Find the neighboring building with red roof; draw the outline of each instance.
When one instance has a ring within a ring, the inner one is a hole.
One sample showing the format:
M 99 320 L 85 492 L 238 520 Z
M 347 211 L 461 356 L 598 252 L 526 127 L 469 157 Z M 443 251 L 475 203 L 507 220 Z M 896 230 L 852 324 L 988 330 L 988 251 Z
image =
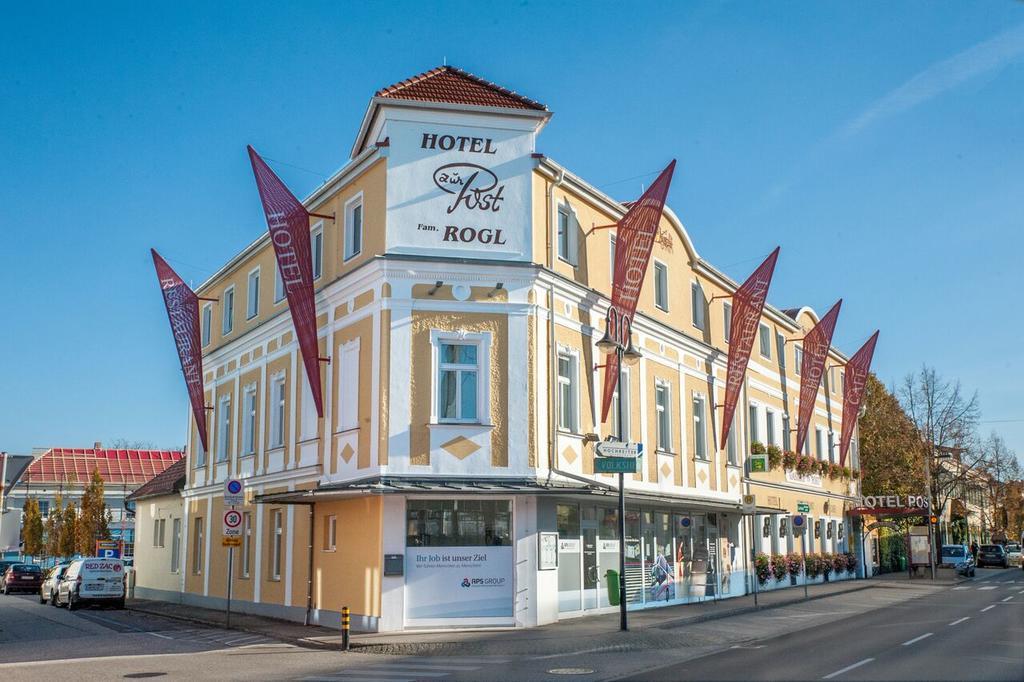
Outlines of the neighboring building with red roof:
M 109 449 L 98 443 L 92 448 L 56 448 L 36 449 L 33 460 L 7 495 L 9 508 L 21 508 L 29 495 L 37 499 L 44 518 L 55 508 L 57 497 L 66 505 L 69 501 L 78 504 L 91 479 L 93 471 L 98 471 L 104 482 L 104 498 L 111 515 L 110 531 L 113 538 L 124 541 L 124 556 L 131 559 L 134 549 L 134 520 L 125 505 L 130 494 L 183 458 L 183 452 L 173 450 Z

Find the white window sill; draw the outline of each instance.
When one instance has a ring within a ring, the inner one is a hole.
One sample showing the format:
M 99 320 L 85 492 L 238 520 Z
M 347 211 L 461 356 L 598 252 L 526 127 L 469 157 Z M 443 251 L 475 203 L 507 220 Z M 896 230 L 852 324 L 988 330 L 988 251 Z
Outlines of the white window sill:
M 359 431 L 361 427 L 355 426 L 356 427 L 351 427 L 335 431 L 335 435 L 343 435 Z
M 585 438 L 584 434 L 562 428 L 558 428 L 557 431 L 558 435 L 570 438 L 581 440 Z
M 334 553 L 337 551 L 335 546 L 335 548 L 324 549 L 320 550 L 325 553 Z
M 283 451 L 285 449 L 283 444 L 279 444 L 281 445 L 275 445 L 271 446 L 268 450 L 268 454 L 273 453 L 275 453 L 279 451 Z
M 495 428 L 495 424 L 487 424 L 479 422 L 432 422 L 425 425 L 430 429 L 439 428 L 460 428 L 487 429 L 491 429 Z

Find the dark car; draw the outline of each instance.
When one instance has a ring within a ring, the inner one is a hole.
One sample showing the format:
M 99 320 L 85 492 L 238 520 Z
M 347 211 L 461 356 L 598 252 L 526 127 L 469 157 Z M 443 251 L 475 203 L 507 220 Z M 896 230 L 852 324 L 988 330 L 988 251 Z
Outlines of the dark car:
M 1007 554 L 1002 545 L 994 544 L 986 544 L 980 546 L 978 554 L 977 563 L 978 567 L 991 566 L 998 566 L 1004 568 L 1009 568 L 1009 559 Z
M 0 583 L 0 592 L 7 594 L 19 591 L 34 593 L 38 592 L 43 581 L 43 573 L 40 565 L 17 563 L 9 566 Z

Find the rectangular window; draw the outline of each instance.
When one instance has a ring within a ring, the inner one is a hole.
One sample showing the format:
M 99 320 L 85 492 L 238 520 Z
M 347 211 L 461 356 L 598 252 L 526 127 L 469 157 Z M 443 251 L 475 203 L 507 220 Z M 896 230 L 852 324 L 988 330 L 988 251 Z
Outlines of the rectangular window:
M 242 456 L 255 454 L 256 434 L 256 387 L 253 385 L 246 388 L 244 392 L 243 399 L 242 452 Z
M 785 339 L 781 333 L 777 333 L 776 338 L 777 359 L 780 367 L 785 368 L 786 366 Z
M 610 250 L 610 262 L 609 268 L 610 280 L 613 284 L 616 264 L 616 237 L 613 233 L 609 238 Z
M 794 370 L 796 375 L 799 376 L 802 370 L 803 354 L 802 346 L 795 346 Z
M 840 375 L 840 393 L 845 395 L 845 372 L 841 371 L 839 377 Z
M 774 411 L 766 409 L 766 433 L 767 445 L 777 445 L 776 432 L 776 415 Z
M 242 536 L 241 561 L 240 572 L 242 577 L 247 578 L 250 576 L 250 570 L 252 550 L 252 516 L 251 512 L 243 512 L 242 517 Z
M 322 274 L 323 258 L 323 228 L 321 222 L 312 231 L 310 240 L 311 242 L 312 260 L 313 278 L 315 280 L 320 278 Z
M 179 518 L 172 519 L 172 540 L 170 563 L 170 571 L 173 573 L 178 573 L 180 568 L 181 527 L 182 520 Z
M 478 403 L 479 349 L 477 344 L 445 342 L 439 345 L 438 382 L 438 419 L 444 422 L 476 422 L 478 418 Z
M 724 338 L 727 343 L 730 342 L 731 336 L 731 323 L 732 307 L 731 303 L 726 302 L 723 305 Z
M 359 386 L 359 363 L 360 347 L 358 339 L 343 345 L 339 352 L 339 376 L 343 378 L 339 383 L 339 423 L 338 427 L 340 431 L 345 431 L 358 428 L 359 413 L 358 408 Z
M 227 335 L 233 330 L 234 289 L 233 286 L 225 290 L 223 294 L 222 309 L 222 335 Z
M 407 503 L 407 547 L 462 547 L 511 546 L 512 517 L 511 502 L 507 500 L 463 499 L 410 499 Z
M 758 411 L 755 405 L 752 404 L 748 406 L 748 425 L 750 440 L 751 443 L 760 441 L 758 419 Z
M 203 306 L 202 313 L 202 345 L 205 346 L 209 344 L 211 340 L 212 328 L 212 304 L 207 304 Z
M 835 453 L 834 433 L 830 430 L 827 435 L 828 447 L 828 458 L 830 462 L 834 463 L 836 460 Z
M 694 396 L 693 401 L 693 419 L 695 450 L 695 456 L 700 459 L 708 459 L 705 419 L 706 409 L 704 396 Z
M 165 546 L 164 530 L 165 528 L 165 519 L 159 518 L 154 520 L 153 537 L 152 546 L 161 548 Z
M 816 426 L 815 431 L 815 453 L 818 460 L 823 460 L 825 455 L 824 450 L 824 435 L 822 429 Z
M 729 430 L 727 441 L 727 459 L 729 464 L 739 466 L 739 456 L 737 444 L 736 425 L 736 419 L 734 413 L 733 423 Z
M 783 436 L 783 448 L 786 452 L 791 450 L 791 435 L 790 420 L 788 414 L 784 413 L 782 418 Z
M 284 443 L 285 411 L 285 376 L 274 377 L 271 386 L 270 415 L 270 446 L 273 448 L 282 447 Z
M 274 298 L 275 305 L 285 299 L 286 294 L 283 281 L 279 267 L 275 266 L 274 269 L 275 275 Z
M 811 447 L 810 444 L 811 440 L 808 433 L 804 436 L 803 449 L 803 454 L 809 456 Z
M 691 282 L 691 296 L 692 322 L 695 328 L 705 330 L 705 300 L 702 288 L 698 282 Z
M 257 316 L 259 311 L 260 272 L 258 268 L 249 273 L 248 277 L 247 294 L 247 319 L 251 319 Z
M 346 204 L 344 257 L 346 261 L 361 253 L 363 236 L 363 211 L 362 194 Z
M 576 364 L 575 359 L 571 354 L 559 352 L 558 357 L 558 425 L 560 429 L 575 433 L 577 429 L 577 416 L 578 412 L 577 397 Z
M 622 438 L 623 442 L 629 442 L 630 420 L 630 416 L 628 411 L 630 403 L 629 378 L 628 369 L 624 368 L 621 383 L 617 383 L 616 389 L 613 393 L 609 416 L 610 422 L 610 435 L 618 439 L 619 435 L 619 400 L 620 392 L 624 399 L 624 406 L 626 410 L 623 421 Z
M 271 580 L 280 580 L 281 576 L 281 571 L 283 547 L 283 513 L 281 509 L 275 509 L 271 511 L 272 520 L 271 557 L 270 555 L 271 567 Z
M 668 385 L 660 384 L 656 384 L 655 389 L 655 404 L 657 416 L 657 449 L 668 452 L 672 450 L 671 435 L 671 412 L 670 389 Z
M 323 546 L 323 551 L 336 551 L 336 545 L 337 515 L 329 515 L 325 517 L 324 529 Z
M 230 416 L 230 396 L 222 396 L 218 403 L 217 418 L 217 451 L 216 449 L 217 462 L 224 462 L 229 458 L 230 454 L 231 421 Z
M 667 311 L 669 306 L 668 277 L 667 265 L 655 261 L 654 268 L 655 305 L 662 310 Z
M 194 520 L 193 545 L 193 552 L 192 573 L 198 575 L 202 573 L 204 544 L 203 533 L 203 521 L 202 517 L 196 517 Z
M 560 259 L 567 262 L 572 262 L 571 253 L 571 226 L 572 222 L 569 210 L 566 208 L 559 208 L 557 212 L 557 254 Z
M 759 346 L 761 356 L 770 360 L 771 354 L 771 332 L 769 327 L 762 323 L 759 327 Z

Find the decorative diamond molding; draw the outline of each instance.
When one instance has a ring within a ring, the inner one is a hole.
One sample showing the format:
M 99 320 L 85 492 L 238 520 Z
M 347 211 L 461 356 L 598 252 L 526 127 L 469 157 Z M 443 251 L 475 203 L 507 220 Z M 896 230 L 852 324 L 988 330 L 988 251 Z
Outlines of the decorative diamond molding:
M 479 445 L 464 436 L 459 436 L 441 445 L 441 448 L 461 461 L 481 448 Z
M 563 459 L 570 464 L 574 463 L 578 456 L 575 450 L 570 446 L 568 446 L 563 450 L 562 455 Z
M 345 463 L 348 463 L 352 458 L 355 453 L 355 451 L 350 444 L 346 444 L 342 450 L 340 454 L 341 457 Z
M 699 479 L 702 484 L 704 484 L 707 482 L 708 476 L 706 472 L 702 469 L 697 473 L 697 478 Z
M 668 463 L 663 463 L 660 469 L 662 476 L 666 479 L 670 477 L 672 470 Z
M 734 475 L 730 477 L 729 482 L 730 488 L 736 488 L 738 484 L 738 480 L 736 476 Z

